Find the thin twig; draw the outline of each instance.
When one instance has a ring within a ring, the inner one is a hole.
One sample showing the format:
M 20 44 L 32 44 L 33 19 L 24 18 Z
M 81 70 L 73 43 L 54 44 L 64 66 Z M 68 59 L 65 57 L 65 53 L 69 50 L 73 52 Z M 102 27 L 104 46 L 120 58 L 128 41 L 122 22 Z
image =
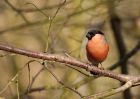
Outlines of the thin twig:
M 67 88 L 72 91 L 79 95 L 81 97 L 83 97 L 79 92 L 72 88 L 66 85 L 60 80 L 58 78 L 52 71 L 45 66 L 45 67 L 52 75 L 57 81 L 59 83 L 65 87 L 66 88 Z
M 28 93 L 39 92 L 37 91 L 41 92 L 39 91 L 44 91 L 46 89 L 45 86 L 41 86 L 43 87 L 31 88 Z M 26 95 L 27 90 L 25 93 Z
M 0 94 L 1 94 L 6 91 L 10 84 L 15 81 L 15 80 L 18 76 L 18 74 L 16 74 L 7 84 L 0 92 Z
M 91 77 L 91 75 L 85 73 L 80 70 L 69 65 L 66 65 L 69 67 L 75 70 L 84 75 L 88 77 Z M 93 76 L 92 75 L 92 77 L 93 77 Z
M 53 21 L 58 13 L 60 9 L 66 2 L 66 0 L 64 0 L 62 4 L 58 7 L 52 18 L 50 18 L 50 23 L 49 24 L 47 36 L 46 41 L 45 52 L 47 52 L 49 43 L 49 38 L 50 34 Z
M 15 7 L 16 10 L 20 12 L 24 13 L 37 12 L 38 10 L 39 9 L 31 8 L 19 8 Z M 59 3 L 61 4 L 57 4 L 51 5 L 49 7 L 49 5 L 39 8 L 41 11 L 46 10 L 51 10 L 57 8 L 62 5 L 64 4 Z M 65 5 L 69 4 L 73 1 L 69 1 L 65 3 Z
M 88 83 L 89 83 L 99 77 L 90 77 L 86 78 L 88 77 L 85 78 L 78 82 L 72 85 L 75 89 L 77 89 Z
M 42 14 L 48 18 L 50 17 L 35 5 L 36 4 L 30 3 L 26 3 L 29 4 L 30 4 L 34 6 L 37 10 L 38 11 L 42 13 Z
M 28 64 L 35 61 L 36 62 L 41 63 L 39 61 L 35 60 L 31 60 L 29 61 L 21 68 L 19 70 L 15 75 L 6 85 L 0 92 L 0 94 L 1 94 L 6 91 L 10 84 L 15 81 L 17 86 L 17 94 L 18 92 L 17 96 L 19 97 L 19 90 L 18 85 L 19 87 L 18 83 L 18 79 L 17 79 L 19 74 L 27 65 Z
M 31 88 L 33 85 L 33 84 L 38 76 L 44 69 L 44 67 L 40 69 L 32 79 L 32 82 L 30 79 L 30 63 L 35 62 L 36 62 L 42 65 L 40 61 L 35 60 L 31 60 L 24 65 L 27 65 L 28 66 L 29 76 L 29 83 L 27 89 L 28 90 L 24 93 L 26 94 L 30 92 Z M 31 81 L 31 82 L 30 83 L 30 81 Z
M 30 23 L 21 11 L 17 10 L 8 0 L 5 0 L 5 1 L 12 9 L 13 10 L 18 13 L 21 17 L 26 23 Z
M 84 75 L 88 77 L 91 77 L 91 75 L 85 73 L 76 68 L 72 67 L 74 66 L 66 65 L 69 67 L 75 70 Z M 67 53 L 63 53 L 68 57 L 74 59 L 74 58 Z
M 18 76 L 17 74 L 16 84 L 17 94 L 18 99 L 20 99 L 19 87 L 19 83 Z
M 13 31 L 22 29 L 26 28 L 30 26 L 36 26 L 48 23 L 48 18 L 47 20 L 45 19 L 43 20 L 38 21 L 27 23 L 29 24 L 26 23 L 20 24 L 16 26 L 11 27 L 6 29 L 0 30 L 0 34 L 2 34 L 9 31 Z M 67 18 L 70 19 L 70 18 L 85 12 L 92 9 L 94 9 L 98 6 L 93 6 L 86 8 L 86 9 L 75 12 L 68 15 Z M 63 20 L 63 18 L 61 19 L 59 19 L 54 22 L 59 22 Z M 99 5 L 98 3 L 97 5 Z M 40 8 L 40 10 L 41 10 L 41 9 Z
M 40 69 L 32 79 L 32 80 L 28 88 L 28 93 L 33 85 L 33 83 L 34 83 L 36 79 L 39 75 L 44 69 L 44 67 Z

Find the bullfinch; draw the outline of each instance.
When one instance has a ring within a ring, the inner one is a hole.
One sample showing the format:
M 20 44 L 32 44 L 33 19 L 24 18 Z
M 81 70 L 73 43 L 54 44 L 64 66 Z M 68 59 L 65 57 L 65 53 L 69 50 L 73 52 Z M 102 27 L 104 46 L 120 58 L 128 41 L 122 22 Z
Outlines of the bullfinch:
M 87 58 L 93 65 L 98 67 L 98 64 L 101 64 L 106 58 L 108 54 L 109 50 L 109 46 L 105 38 L 104 33 L 98 30 L 90 30 L 87 34 L 86 36 L 88 40 L 86 47 Z M 92 74 L 94 74 L 93 72 Z

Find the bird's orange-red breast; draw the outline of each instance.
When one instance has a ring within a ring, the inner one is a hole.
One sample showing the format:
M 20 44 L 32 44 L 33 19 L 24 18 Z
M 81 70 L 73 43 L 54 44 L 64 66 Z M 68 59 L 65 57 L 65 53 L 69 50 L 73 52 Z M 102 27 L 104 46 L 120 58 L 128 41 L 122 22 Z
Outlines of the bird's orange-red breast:
M 96 64 L 98 64 L 104 61 L 106 58 L 108 54 L 109 50 L 109 46 L 105 38 L 104 33 L 100 32 L 102 31 L 96 30 L 92 30 L 88 32 L 86 36 L 88 39 L 88 41 L 86 47 L 87 57 L 90 62 Z

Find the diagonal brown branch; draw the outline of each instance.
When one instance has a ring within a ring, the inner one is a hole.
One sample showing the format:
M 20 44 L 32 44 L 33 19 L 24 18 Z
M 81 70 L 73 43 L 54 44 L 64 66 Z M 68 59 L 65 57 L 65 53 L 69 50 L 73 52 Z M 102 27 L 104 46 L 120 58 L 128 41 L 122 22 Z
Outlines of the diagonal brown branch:
M 129 80 L 133 80 L 131 79 L 138 77 L 136 76 L 132 76 L 120 74 L 117 74 L 111 71 L 107 70 L 101 70 L 98 68 L 94 66 L 92 66 L 88 64 L 81 62 L 79 60 L 72 58 L 70 58 L 68 57 L 55 54 L 47 54 L 45 53 L 32 51 L 18 48 L 11 46 L 1 43 L 0 44 L 0 50 L 6 51 L 9 52 L 18 54 L 34 58 L 41 59 L 45 60 L 58 62 L 67 64 L 71 65 L 85 69 L 89 71 L 91 71 L 99 75 L 108 77 L 113 78 L 122 82 L 127 82 Z
M 134 48 L 129 52 L 119 61 L 114 64 L 107 69 L 112 70 L 116 68 L 120 65 L 121 65 L 125 62 L 129 60 L 127 59 L 129 59 L 134 55 L 140 50 L 140 41 L 138 41 L 138 42 Z
M 118 93 L 122 92 L 126 90 L 131 87 L 133 87 L 134 83 L 135 83 L 140 80 L 140 77 L 136 77 L 138 78 L 135 78 L 131 80 L 130 80 L 123 85 L 118 88 L 114 89 L 111 89 L 107 91 L 99 93 L 96 94 L 83 97 L 83 99 L 91 98 L 95 99 L 99 99 L 107 97 L 115 94 Z

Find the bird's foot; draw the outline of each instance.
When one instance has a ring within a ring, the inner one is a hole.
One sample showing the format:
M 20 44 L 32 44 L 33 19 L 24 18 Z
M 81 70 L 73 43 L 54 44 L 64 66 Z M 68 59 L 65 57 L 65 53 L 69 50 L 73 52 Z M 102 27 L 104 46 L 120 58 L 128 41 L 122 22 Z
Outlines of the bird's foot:
M 100 64 L 98 67 L 99 69 L 104 70 L 105 70 L 101 63 Z

